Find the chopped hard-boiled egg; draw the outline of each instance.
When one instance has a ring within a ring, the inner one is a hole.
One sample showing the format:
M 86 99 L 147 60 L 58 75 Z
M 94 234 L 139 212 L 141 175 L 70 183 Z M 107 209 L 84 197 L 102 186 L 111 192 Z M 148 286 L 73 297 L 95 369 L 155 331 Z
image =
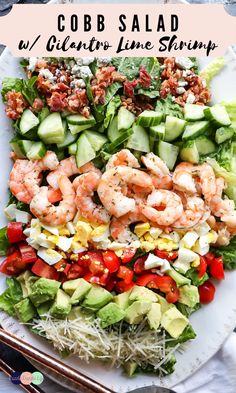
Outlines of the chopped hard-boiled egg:
M 149 231 L 149 232 L 152 237 L 152 238 L 157 239 L 160 235 L 162 232 L 162 230 L 158 228 L 154 227 L 151 227 Z
M 182 247 L 181 247 L 178 252 L 178 256 L 177 260 L 173 263 L 174 268 L 175 268 L 182 273 L 185 273 L 190 269 L 191 265 L 192 262 L 198 260 L 199 258 L 198 254 L 186 248 Z
M 84 222 L 80 220 L 80 221 L 77 222 L 76 227 L 76 233 L 74 236 L 74 240 L 79 242 L 83 245 L 82 246 L 86 247 L 88 246 L 88 242 L 91 237 L 92 230 L 93 230 L 91 226 L 86 222 Z
M 47 237 L 44 233 L 40 233 L 36 239 L 35 240 L 37 243 L 38 244 L 42 247 L 47 248 L 54 248 L 55 246 L 55 244 L 47 238 Z
M 151 242 L 140 239 L 141 245 L 140 245 L 142 250 L 147 251 L 145 252 L 149 252 L 155 249 L 155 245 L 154 242 Z
M 41 227 L 42 227 L 49 232 L 53 234 L 58 236 L 59 235 L 59 231 L 58 227 L 56 227 L 50 226 L 40 222 L 39 220 L 39 223 Z
M 78 254 L 79 253 L 87 250 L 87 248 L 83 247 L 81 243 L 77 241 L 73 240 L 71 246 L 71 251 L 76 254 Z
M 109 228 L 109 224 L 103 224 L 105 225 L 100 225 L 93 229 L 91 233 L 91 239 L 95 242 L 100 242 L 104 241 L 109 238 L 110 234 Z
M 40 258 L 44 260 L 47 264 L 52 265 L 53 265 L 58 262 L 63 258 L 61 254 L 58 252 L 52 249 L 39 248 L 39 249 L 37 253 Z
M 27 212 L 17 209 L 17 208 L 15 204 L 11 204 L 5 208 L 4 211 L 4 212 L 6 216 L 9 220 L 15 220 L 24 224 L 26 224 L 30 221 L 31 217 L 31 215 Z
M 171 269 L 169 262 L 165 259 L 160 258 L 151 253 L 150 253 L 144 264 L 144 268 L 147 270 L 155 268 L 160 267 L 160 271 L 161 273 L 165 273 L 167 271 Z
M 198 234 L 200 236 L 206 235 L 211 229 L 211 227 L 206 223 L 208 222 L 205 222 L 203 223 L 196 228 L 195 230 Z
M 73 237 L 69 238 L 65 236 L 59 236 L 58 238 L 57 247 L 63 251 L 65 251 L 65 252 L 69 250 L 72 244 L 73 240 Z
M 72 236 L 73 235 L 77 232 L 75 232 L 75 227 L 73 223 L 72 222 L 68 222 L 66 225 L 66 226 Z
M 146 223 L 142 223 L 135 225 L 134 232 L 139 238 L 143 236 L 146 232 L 148 232 L 150 228 L 150 225 L 147 221 Z
M 156 247 L 160 250 L 170 251 L 178 249 L 178 243 L 176 243 L 172 240 L 164 238 L 160 238 L 156 240 L 155 241 L 155 247 Z
M 199 234 L 197 232 L 193 231 L 189 231 L 184 235 L 180 241 L 180 247 L 183 247 L 191 249 L 194 245 L 199 237 Z
M 70 232 L 68 228 L 67 227 L 63 227 L 59 229 L 59 235 L 62 236 L 70 236 Z

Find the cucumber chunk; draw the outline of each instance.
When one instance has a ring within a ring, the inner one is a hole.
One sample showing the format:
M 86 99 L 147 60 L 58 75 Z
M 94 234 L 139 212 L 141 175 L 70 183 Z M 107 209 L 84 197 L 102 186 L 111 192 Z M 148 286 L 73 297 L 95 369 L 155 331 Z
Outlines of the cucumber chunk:
M 173 169 L 177 159 L 179 151 L 179 148 L 176 146 L 167 142 L 163 141 L 159 141 L 157 144 L 155 151 L 155 155 L 156 153 L 166 164 L 171 171 Z
M 81 125 L 77 125 L 69 124 L 68 122 L 68 127 L 70 132 L 74 135 L 79 133 L 83 131 L 92 127 L 92 124 Z
M 68 151 L 69 155 L 76 155 L 77 151 L 77 143 L 75 142 L 68 146 Z
M 192 121 L 201 120 L 205 118 L 204 110 L 208 107 L 205 106 L 193 104 L 185 104 L 184 109 L 184 116 L 185 120 L 190 121 Z
M 68 146 L 77 140 L 77 135 L 75 134 L 74 136 L 71 132 L 67 131 L 65 135 L 65 138 L 63 142 L 62 143 L 58 143 L 57 145 L 58 149 L 62 149 Z
M 188 140 L 183 146 L 180 152 L 180 156 L 181 160 L 193 163 L 198 163 L 199 161 L 199 155 L 198 150 L 196 144 L 194 140 Z
M 166 117 L 165 128 L 165 136 L 164 140 L 168 142 L 172 141 L 178 138 L 183 132 L 185 128 L 186 122 L 185 120 L 177 118 L 178 117 L 168 116 Z
M 20 127 L 20 133 L 23 135 L 27 133 L 29 131 L 38 126 L 39 122 L 39 120 L 33 113 L 30 109 L 25 109 L 21 117 L 20 122 L 19 129 Z
M 33 143 L 30 149 L 27 154 L 27 158 L 30 160 L 38 160 L 45 156 L 47 150 L 46 149 L 45 145 L 41 142 L 36 142 L 34 143 Z
M 133 133 L 129 138 L 126 146 L 130 149 L 132 149 L 148 153 L 149 151 L 150 153 L 150 147 L 149 138 L 147 133 L 144 128 L 139 125 L 134 124 L 132 128 L 133 132 Z
M 133 134 L 133 129 L 131 128 L 121 133 L 119 137 L 111 143 L 106 146 L 105 150 L 106 152 L 111 154 L 121 145 Z
M 205 109 L 204 112 L 206 119 L 207 119 L 213 122 L 215 126 L 221 127 L 222 126 L 229 126 L 231 125 L 231 121 L 229 116 L 227 112 L 225 107 L 221 105 L 215 105 L 211 107 Z
M 182 136 L 182 138 L 183 140 L 194 139 L 199 136 L 205 133 L 206 130 L 208 130 L 210 124 L 209 121 L 204 121 L 204 120 L 202 121 L 197 121 L 193 123 L 188 123 Z
M 95 131 L 89 130 L 84 132 L 88 139 L 91 145 L 95 151 L 95 152 L 99 151 L 106 142 L 108 142 L 108 139 L 103 135 Z
M 131 127 L 135 120 L 135 115 L 123 107 L 121 107 L 118 112 L 118 131 L 123 131 L 128 129 Z
M 118 130 L 118 116 L 115 116 L 111 122 L 108 128 L 107 134 L 110 141 L 112 142 L 117 139 L 120 135 L 120 132 Z
M 22 140 L 15 138 L 11 140 L 10 145 L 13 150 L 14 151 L 18 158 L 25 158 L 27 153 L 30 149 L 33 143 L 33 142 L 26 140 Z
M 200 136 L 194 140 L 199 154 L 202 155 L 206 155 L 212 153 L 216 151 L 216 146 L 214 142 L 205 136 L 203 135 Z
M 137 121 L 137 125 L 140 125 L 144 127 L 149 127 L 159 125 L 162 120 L 163 115 L 162 112 L 158 111 L 145 110 L 138 116 Z
M 67 116 L 66 121 L 67 119 L 68 124 L 77 125 L 92 125 L 96 123 L 94 116 L 90 114 L 91 115 L 87 118 L 82 115 L 78 114 L 74 114 L 76 115 L 71 115 Z
M 215 135 L 215 140 L 217 144 L 220 144 L 226 141 L 227 140 L 231 139 L 235 132 L 235 130 L 231 127 L 221 127 L 217 129 Z
M 156 141 L 157 140 L 164 140 L 165 134 L 165 123 L 158 124 L 160 125 L 150 127 L 149 132 L 151 138 Z
M 93 148 L 86 135 L 84 133 L 82 134 L 81 134 L 77 142 L 76 162 L 78 167 L 80 167 L 87 163 L 88 162 L 94 159 L 96 155 L 95 151 Z
M 49 115 L 49 116 L 45 118 L 39 126 L 38 131 L 38 135 L 43 142 L 47 144 L 54 143 L 63 143 L 65 136 L 65 132 L 60 114 L 58 112 L 54 112 Z

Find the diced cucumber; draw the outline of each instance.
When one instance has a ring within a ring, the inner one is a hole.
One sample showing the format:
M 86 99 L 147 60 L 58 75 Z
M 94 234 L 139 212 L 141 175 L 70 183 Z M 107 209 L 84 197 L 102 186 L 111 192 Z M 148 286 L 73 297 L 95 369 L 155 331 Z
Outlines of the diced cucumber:
M 150 127 L 158 125 L 162 120 L 163 115 L 162 112 L 158 111 L 145 110 L 138 116 L 137 120 L 137 124 L 142 126 L 145 127 Z
M 11 140 L 10 145 L 13 150 L 14 151 L 18 158 L 25 158 L 27 153 L 30 149 L 33 143 L 33 142 L 26 140 L 22 140 L 15 138 Z
M 215 140 L 217 144 L 220 144 L 224 142 L 229 139 L 231 139 L 235 132 L 235 130 L 231 127 L 221 127 L 217 129 L 215 135 Z
M 180 152 L 180 156 L 181 160 L 193 163 L 198 163 L 199 161 L 199 155 L 198 150 L 196 144 L 194 140 L 188 140 L 183 146 Z
M 192 123 L 188 123 L 182 136 L 182 138 L 183 140 L 194 139 L 199 136 L 205 133 L 205 132 L 209 127 L 210 124 L 209 121 L 204 121 L 204 120 L 202 121 L 197 121 Z
M 72 144 L 68 146 L 68 151 L 69 155 L 76 155 L 77 149 L 77 143 L 76 142 L 72 143 Z
M 204 112 L 206 119 L 207 119 L 213 122 L 214 125 L 219 127 L 224 126 L 229 126 L 231 125 L 231 121 L 229 116 L 227 112 L 225 107 L 221 105 L 215 105 L 211 107 L 205 109 Z
M 184 130 L 186 125 L 186 121 L 173 116 L 168 116 L 166 117 L 165 126 L 165 136 L 164 140 L 168 142 L 172 141 L 176 139 L 182 134 Z
M 173 169 L 177 159 L 179 151 L 179 148 L 176 146 L 167 142 L 161 141 L 160 140 L 157 144 L 155 151 L 155 152 L 166 164 L 171 171 Z
M 34 143 L 33 143 L 30 149 L 27 154 L 27 158 L 30 160 L 38 160 L 45 156 L 47 150 L 46 149 L 45 145 L 41 142 L 36 142 Z
M 205 118 L 204 110 L 208 107 L 205 106 L 193 104 L 188 104 L 186 103 L 184 107 L 184 116 L 185 120 L 190 121 L 192 121 L 201 120 Z
M 94 159 L 96 155 L 95 150 L 94 150 L 85 133 L 82 133 L 79 138 L 77 142 L 76 162 L 78 167 L 80 167 L 87 163 L 88 162 Z
M 206 155 L 214 152 L 215 150 L 216 152 L 216 146 L 213 141 L 208 138 L 204 135 L 202 135 L 200 136 L 194 140 L 199 154 L 202 155 Z
M 20 128 L 20 133 L 23 135 L 27 133 L 29 131 L 38 126 L 39 122 L 39 120 L 30 109 L 25 109 L 21 117 L 19 128 Z
M 78 136 L 75 134 L 74 136 L 71 132 L 67 131 L 65 135 L 65 138 L 63 142 L 58 144 L 57 145 L 58 149 L 62 149 L 68 146 L 74 142 L 76 141 Z
M 117 121 L 118 121 L 117 125 L 118 127 L 118 131 L 123 131 L 128 129 L 131 127 L 135 120 L 135 115 L 125 108 L 123 107 L 121 107 L 118 112 L 118 117 Z
M 94 116 L 90 114 L 91 115 L 87 118 L 82 115 L 78 114 L 74 114 L 76 115 L 68 115 L 66 119 L 69 124 L 78 125 L 92 125 L 96 123 Z
M 58 112 L 54 112 L 49 115 L 49 116 L 45 118 L 39 126 L 38 131 L 38 135 L 43 142 L 48 144 L 51 143 L 63 143 L 65 137 L 65 133 L 60 114 Z
M 68 122 L 68 127 L 70 132 L 74 135 L 79 133 L 83 131 L 92 127 L 92 125 L 91 124 L 81 125 L 77 125 L 69 124 Z
M 99 151 L 106 142 L 108 142 L 108 141 L 107 137 L 102 134 L 95 131 L 89 130 L 84 132 L 88 139 L 91 145 L 95 151 L 95 152 Z
M 144 128 L 139 125 L 135 124 L 132 126 L 133 133 L 129 138 L 126 146 L 130 149 L 132 149 L 148 153 L 150 150 L 149 138 L 147 133 Z
M 131 128 L 121 133 L 121 135 L 115 140 L 112 143 L 108 144 L 105 150 L 108 153 L 113 153 L 117 148 L 118 147 L 124 143 L 133 133 L 133 129 Z
M 160 125 L 150 127 L 149 131 L 150 137 L 151 137 L 155 140 L 164 140 L 165 134 L 165 123 L 158 124 Z
M 115 116 L 109 125 L 107 133 L 109 140 L 112 142 L 117 139 L 120 135 L 120 132 L 118 130 L 118 116 Z

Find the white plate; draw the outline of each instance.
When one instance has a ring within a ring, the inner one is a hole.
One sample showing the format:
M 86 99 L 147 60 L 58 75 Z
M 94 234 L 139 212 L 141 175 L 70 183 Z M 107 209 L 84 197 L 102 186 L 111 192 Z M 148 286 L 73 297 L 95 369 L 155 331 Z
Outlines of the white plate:
M 235 326 L 236 322 L 236 298 L 235 294 L 236 280 L 236 271 L 226 273 L 226 280 L 217 286 L 216 298 L 214 302 L 195 313 L 191 318 L 191 322 L 197 334 L 197 338 L 189 344 L 185 352 L 181 354 L 177 353 L 177 363 L 175 373 L 161 380 L 155 376 L 140 375 L 132 379 L 129 379 L 121 374 L 121 370 L 111 369 L 100 364 L 93 364 L 87 365 L 74 357 L 63 361 L 76 369 L 79 369 L 93 378 L 120 393 L 128 391 L 135 388 L 153 384 L 168 387 L 172 387 L 189 376 L 208 360 L 219 348 Z M 0 102 L 0 166 L 1 170 L 0 175 L 0 226 L 5 225 L 5 219 L 2 212 L 7 200 L 7 181 L 11 165 L 9 158 L 9 141 L 12 136 L 11 126 L 4 113 L 4 105 Z M 214 80 L 212 84 L 212 103 L 224 100 L 236 99 L 236 61 L 233 54 L 230 50 L 226 55 L 227 61 L 227 65 L 224 69 Z M 49 344 L 33 335 L 23 326 L 13 318 L 7 316 L 1 311 L 0 317 L 3 328 L 19 336 L 36 347 L 54 356 L 56 356 Z M 5 50 L 0 59 L 0 78 L 7 76 L 13 76 L 18 77 L 22 74 L 18 65 L 18 59 L 13 58 L 8 50 Z M 5 278 L 2 274 L 0 277 L 0 293 L 5 289 Z M 209 59 L 200 59 L 201 67 L 209 61 Z M 65 380 L 58 380 L 57 376 L 57 382 L 68 385 Z

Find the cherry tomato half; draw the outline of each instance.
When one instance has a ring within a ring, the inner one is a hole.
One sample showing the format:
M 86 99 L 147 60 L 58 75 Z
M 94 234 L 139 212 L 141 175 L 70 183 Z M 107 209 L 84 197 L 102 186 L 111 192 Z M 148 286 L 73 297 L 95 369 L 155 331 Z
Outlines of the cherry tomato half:
M 207 265 L 206 258 L 202 256 L 200 256 L 200 264 L 197 268 L 198 272 L 198 276 L 199 278 L 203 277 L 207 270 Z
M 169 261 L 173 261 L 173 260 L 177 259 L 178 255 L 179 254 L 175 251 L 163 251 L 156 249 L 154 250 L 154 254 L 160 258 L 165 259 Z
M 25 239 L 25 235 L 23 233 L 23 227 L 21 222 L 9 222 L 7 226 L 7 236 L 10 243 L 16 243 L 21 241 Z
M 114 251 L 110 250 L 108 250 L 102 253 L 104 263 L 106 267 L 109 271 L 111 273 L 113 273 L 119 270 L 120 264 L 120 260 L 117 255 L 116 255 Z
M 122 263 L 126 264 L 126 263 L 130 262 L 135 255 L 136 251 L 136 249 L 131 247 L 130 248 L 126 248 L 124 249 L 121 257 Z
M 133 277 L 134 273 L 131 269 L 125 266 L 123 266 L 121 265 L 117 273 L 117 277 L 118 277 L 124 280 L 125 283 L 128 284 L 131 282 L 132 282 Z
M 210 266 L 210 273 L 212 277 L 218 280 L 223 280 L 225 277 L 224 271 L 224 267 L 222 257 L 220 257 L 212 260 Z
M 32 267 L 31 271 L 37 276 L 49 279 L 58 280 L 59 278 L 59 273 L 54 267 L 49 265 L 39 258 L 37 260 Z
M 138 275 L 145 273 L 145 267 L 144 269 L 146 258 L 147 260 L 147 256 L 143 256 L 138 258 L 137 259 L 134 264 L 134 267 L 133 268 L 135 273 Z
M 215 287 L 209 280 L 205 282 L 205 283 L 198 287 L 199 294 L 200 296 L 200 302 L 203 304 L 207 304 L 213 301 L 215 294 Z

